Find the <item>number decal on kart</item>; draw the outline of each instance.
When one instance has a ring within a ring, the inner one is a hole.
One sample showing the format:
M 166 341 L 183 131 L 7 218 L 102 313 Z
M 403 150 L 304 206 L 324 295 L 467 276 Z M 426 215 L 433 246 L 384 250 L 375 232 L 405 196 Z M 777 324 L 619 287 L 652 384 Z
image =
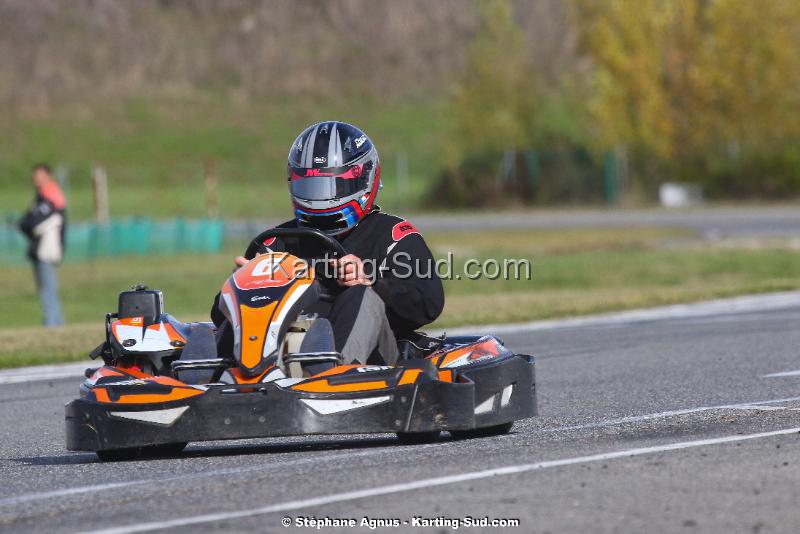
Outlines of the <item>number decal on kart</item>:
M 250 275 L 255 277 L 264 276 L 268 276 L 272 277 L 274 274 L 276 269 L 282 269 L 281 262 L 281 258 L 269 257 L 257 263 Z
M 261 257 L 257 257 L 234 273 L 234 282 L 240 289 L 247 290 L 258 289 L 266 287 L 276 287 L 286 285 L 297 279 L 308 279 L 312 272 L 307 262 L 286 253 L 269 253 Z

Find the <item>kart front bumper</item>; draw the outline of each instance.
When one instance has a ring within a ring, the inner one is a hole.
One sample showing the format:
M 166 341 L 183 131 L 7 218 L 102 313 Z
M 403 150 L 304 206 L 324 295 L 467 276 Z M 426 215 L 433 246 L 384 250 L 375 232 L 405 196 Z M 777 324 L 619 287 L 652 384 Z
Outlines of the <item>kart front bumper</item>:
M 313 434 L 346 434 L 467 430 L 493 426 L 536 415 L 535 375 L 533 357 L 517 356 L 499 362 L 464 371 L 457 382 L 430 380 L 372 392 L 324 394 L 299 392 L 270 383 L 245 386 L 212 385 L 201 395 L 170 403 L 112 404 L 85 399 L 72 400 L 66 407 L 66 449 L 77 451 L 111 450 L 173 443 Z

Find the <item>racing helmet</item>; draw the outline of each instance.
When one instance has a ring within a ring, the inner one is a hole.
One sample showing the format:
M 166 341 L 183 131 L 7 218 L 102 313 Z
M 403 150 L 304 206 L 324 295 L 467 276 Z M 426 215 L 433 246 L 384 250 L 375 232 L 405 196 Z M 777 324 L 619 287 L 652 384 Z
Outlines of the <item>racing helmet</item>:
M 295 140 L 288 154 L 288 182 L 296 219 L 299 225 L 318 229 L 329 235 L 338 235 L 351 229 L 371 211 L 380 186 L 380 166 L 377 151 L 366 134 L 352 124 L 336 121 L 328 121 L 315 124 L 305 129 Z

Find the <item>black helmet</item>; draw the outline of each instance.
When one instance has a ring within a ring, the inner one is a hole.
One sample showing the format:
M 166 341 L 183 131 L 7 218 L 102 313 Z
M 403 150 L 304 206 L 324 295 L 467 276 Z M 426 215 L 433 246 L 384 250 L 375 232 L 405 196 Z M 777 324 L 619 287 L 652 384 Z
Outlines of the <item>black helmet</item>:
M 364 132 L 352 125 L 336 121 L 327 121 L 315 124 L 305 129 L 293 143 L 288 156 L 288 181 L 297 221 L 302 226 L 314 227 L 330 235 L 336 235 L 351 229 L 372 209 L 380 184 L 380 166 L 377 152 L 371 141 Z

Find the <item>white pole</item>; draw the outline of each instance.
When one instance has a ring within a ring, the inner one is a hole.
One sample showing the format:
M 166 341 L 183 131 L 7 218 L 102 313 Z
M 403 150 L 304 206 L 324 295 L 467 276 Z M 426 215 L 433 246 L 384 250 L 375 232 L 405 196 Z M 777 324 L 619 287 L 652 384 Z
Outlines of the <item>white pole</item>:
M 95 200 L 95 215 L 96 219 L 99 224 L 107 224 L 109 220 L 108 188 L 107 181 L 107 175 L 105 169 L 99 165 L 95 165 L 93 172 L 94 202 Z

